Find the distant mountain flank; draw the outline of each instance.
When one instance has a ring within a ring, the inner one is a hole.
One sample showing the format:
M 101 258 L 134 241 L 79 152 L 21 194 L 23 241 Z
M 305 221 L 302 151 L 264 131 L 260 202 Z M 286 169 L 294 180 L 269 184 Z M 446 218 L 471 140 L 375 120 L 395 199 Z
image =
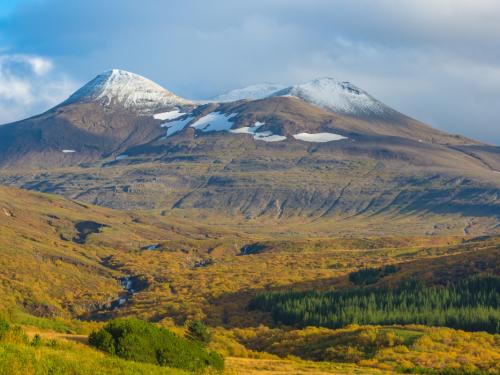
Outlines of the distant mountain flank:
M 220 136 L 237 134 L 254 141 L 271 143 L 290 142 L 327 143 L 340 140 L 361 141 L 376 136 L 405 138 L 413 142 L 465 147 L 472 145 L 482 147 L 481 143 L 462 137 L 448 134 L 432 128 L 390 108 L 351 83 L 328 78 L 317 79 L 303 84 L 288 86 L 272 84 L 255 85 L 231 91 L 218 97 L 213 101 L 203 104 L 179 97 L 145 77 L 119 69 L 113 69 L 98 75 L 63 102 L 45 113 L 28 119 L 0 127 L 0 166 L 58 167 L 93 162 L 110 157 L 121 157 L 130 154 L 130 149 L 136 149 L 152 143 L 178 137 L 208 135 L 213 132 L 218 132 Z M 476 149 L 474 153 L 461 149 L 457 150 L 480 162 L 485 154 L 489 161 L 482 163 L 495 169 L 496 157 L 491 161 L 491 152 L 485 153 Z
M 496 218 L 500 216 L 500 148 L 441 131 L 394 110 L 351 83 L 328 78 L 323 78 L 292 86 L 265 84 L 234 90 L 211 101 L 197 102 L 182 98 L 141 76 L 121 70 L 114 69 L 97 76 L 62 103 L 40 115 L 0 127 L 0 182 L 30 189 L 62 194 L 96 204 L 119 208 L 160 208 L 167 212 L 171 210 L 197 210 L 242 216 L 246 218 L 267 217 L 278 218 L 305 217 L 311 220 L 328 220 L 333 217 L 386 214 L 409 215 L 428 213 L 444 215 Z M 466 224 L 463 231 L 472 231 Z

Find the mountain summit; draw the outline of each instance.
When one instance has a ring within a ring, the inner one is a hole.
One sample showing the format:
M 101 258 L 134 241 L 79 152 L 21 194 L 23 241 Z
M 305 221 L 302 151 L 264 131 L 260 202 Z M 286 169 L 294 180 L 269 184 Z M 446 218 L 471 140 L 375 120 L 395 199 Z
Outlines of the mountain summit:
M 244 99 L 251 100 L 255 100 L 267 98 L 275 96 L 282 97 L 295 97 L 317 107 L 333 112 L 357 116 L 371 116 L 375 115 L 379 117 L 383 115 L 395 114 L 394 110 L 372 97 L 367 92 L 348 82 L 341 81 L 328 77 L 316 79 L 302 84 L 288 86 L 276 84 L 259 84 L 229 91 L 214 98 L 213 102 L 230 102 Z
M 177 96 L 162 87 L 154 82 L 142 76 L 127 71 L 116 69 L 112 69 L 97 76 L 74 93 L 65 101 L 60 105 L 65 105 L 90 102 L 96 102 L 104 106 L 109 107 L 119 106 L 131 111 L 139 113 L 150 114 L 159 109 L 167 109 L 192 103 L 188 100 Z
M 340 81 L 330 77 L 326 78 L 316 79 L 306 83 L 288 87 L 272 94 L 274 96 L 291 96 L 296 97 L 321 108 L 334 112 L 356 115 L 381 115 L 395 112 L 392 109 L 375 99 L 363 90 L 348 82 Z
M 287 86 L 278 84 L 266 83 L 262 84 L 257 84 L 238 89 L 235 89 L 220 95 L 216 96 L 210 101 L 217 102 L 229 102 L 236 101 L 244 99 L 256 100 L 265 98 L 270 96 L 279 91 L 287 88 Z

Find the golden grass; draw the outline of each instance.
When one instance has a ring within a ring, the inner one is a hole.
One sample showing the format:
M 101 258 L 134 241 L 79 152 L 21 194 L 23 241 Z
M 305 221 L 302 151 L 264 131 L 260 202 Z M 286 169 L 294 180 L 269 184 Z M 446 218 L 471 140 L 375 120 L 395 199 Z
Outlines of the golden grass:
M 0 290 L 5 297 L 0 307 L 17 306 L 35 315 L 73 317 L 101 309 L 123 292 L 118 279 L 124 275 L 135 275 L 146 281 L 148 285 L 115 313 L 121 315 L 136 315 L 146 319 L 170 321 L 181 324 L 188 318 L 206 319 L 213 325 L 245 326 L 268 322 L 266 315 L 246 311 L 247 302 L 259 291 L 280 288 L 337 288 L 350 286 L 345 275 L 360 268 L 403 262 L 401 271 L 385 280 L 397 282 L 402 276 L 420 274 L 428 278 L 444 270 L 455 270 L 449 266 L 464 258 L 473 265 L 476 258 L 488 258 L 498 249 L 500 238 L 468 243 L 463 241 L 465 237 L 444 236 L 440 237 L 325 237 L 318 233 L 310 236 L 290 230 L 271 234 L 272 227 L 230 225 L 214 217 L 215 225 L 168 216 L 157 216 L 153 213 L 124 212 L 87 205 L 54 196 L 27 192 L 11 188 L 0 188 L 0 210 L 6 209 L 11 215 L 0 214 Z M 70 240 L 76 235 L 75 222 L 89 220 L 107 225 L 100 233 L 90 235 L 83 246 Z M 256 242 L 265 245 L 265 252 L 253 255 L 240 255 L 241 247 Z M 150 251 L 140 249 L 151 244 L 160 244 L 158 250 Z M 209 258 L 214 262 L 201 268 L 196 264 Z M 460 267 L 471 268 L 463 262 Z
M 335 330 L 311 327 L 303 329 L 273 329 L 263 326 L 257 328 L 235 329 L 223 332 L 226 336 L 257 352 L 265 352 L 277 355 L 282 358 L 294 356 L 307 360 L 339 362 L 350 362 L 357 365 L 378 369 L 394 371 L 403 369 L 410 370 L 419 367 L 434 369 L 475 369 L 493 373 L 500 371 L 500 336 L 481 332 L 467 332 L 445 328 L 434 328 L 416 325 L 406 326 L 361 326 L 354 325 Z
M 28 343 L 16 342 L 0 342 L 0 375 L 64 375 L 68 374 L 77 375 L 175 375 L 188 374 L 183 371 L 125 360 L 99 352 L 82 343 L 83 339 L 81 336 L 71 336 L 48 332 L 30 331 L 30 335 L 39 334 L 42 338 L 42 342 L 37 346 L 33 346 Z
M 41 337 L 45 347 L 35 350 L 42 357 L 52 356 L 63 359 L 71 364 L 76 356 L 82 356 L 82 368 L 73 374 L 86 374 L 86 364 L 95 364 L 96 374 L 115 374 L 126 374 L 130 373 L 149 374 L 148 370 L 152 374 L 180 374 L 184 372 L 167 369 L 162 369 L 158 367 L 120 360 L 116 358 L 109 357 L 88 347 L 87 335 L 66 334 L 47 330 L 43 330 L 33 327 L 25 327 L 24 330 L 31 340 L 36 334 Z M 226 357 L 226 369 L 223 374 L 232 375 L 251 375 L 255 374 L 270 375 L 291 374 L 304 375 L 367 374 L 392 374 L 392 371 L 364 367 L 348 363 L 336 363 L 305 361 L 297 358 L 285 359 L 274 357 L 265 353 L 253 353 L 261 358 Z M 107 366 L 111 364 L 116 365 L 116 369 L 110 370 Z M 53 348 L 48 348 L 47 344 L 56 341 L 57 345 L 51 344 Z M 29 371 L 19 375 L 31 374 Z
M 463 277 L 470 273 L 498 271 L 500 236 L 472 241 L 466 236 L 417 237 L 413 236 L 379 236 L 333 237 L 325 235 L 326 226 L 316 232 L 291 220 L 277 230 L 267 222 L 230 222 L 227 218 L 212 216 L 196 222 L 179 215 L 162 216 L 157 212 L 127 212 L 86 205 L 59 197 L 0 187 L 0 292 L 2 296 L 0 310 L 7 310 L 12 320 L 24 325 L 31 335 L 42 332 L 46 339 L 61 342 L 60 346 L 35 348 L 24 346 L 2 348 L 4 355 L 20 374 L 31 374 L 38 360 L 53 359 L 74 368 L 79 353 L 83 353 L 82 374 L 88 374 L 92 367 L 108 369 L 113 366 L 147 371 L 106 357 L 85 346 L 85 336 L 100 324 L 78 322 L 70 319 L 101 308 L 122 293 L 119 278 L 125 275 L 135 275 L 146 281 L 146 287 L 110 315 L 137 316 L 171 326 L 181 333 L 185 319 L 205 319 L 214 329 L 213 348 L 229 356 L 228 369 L 234 373 L 303 374 L 383 373 L 399 366 L 430 365 L 440 360 L 449 365 L 463 364 L 462 358 L 481 368 L 488 358 L 465 352 L 485 348 L 484 353 L 493 358 L 498 354 L 498 338 L 445 330 L 424 330 L 426 339 L 404 354 L 390 348 L 359 364 L 314 363 L 293 358 L 278 358 L 293 353 L 292 347 L 277 343 L 271 348 L 249 344 L 241 335 L 252 335 L 263 340 L 266 330 L 258 331 L 261 324 L 272 325 L 269 314 L 246 311 L 247 302 L 258 292 L 271 289 L 318 289 L 351 287 L 347 273 L 362 268 L 398 263 L 400 270 L 379 282 L 393 285 L 405 278 L 416 276 L 431 283 Z M 73 243 L 76 222 L 89 220 L 108 225 L 100 233 L 90 235 L 85 244 Z M 295 338 L 286 330 L 277 330 L 272 334 L 300 348 L 310 345 Z M 257 242 L 265 246 L 264 252 L 252 255 L 240 255 L 242 246 Z M 41 319 L 19 312 L 21 310 L 53 319 Z M 158 250 L 151 251 L 140 248 L 159 243 Z M 213 263 L 199 267 L 199 261 L 212 258 Z M 313 331 L 294 332 L 302 339 Z M 445 353 L 454 353 L 455 359 L 449 362 Z M 26 359 L 25 364 L 14 361 L 19 356 Z M 321 330 L 321 336 L 334 335 Z M 242 331 L 227 329 L 242 326 Z
M 321 362 L 321 363 L 316 362 L 292 360 L 280 359 L 260 359 L 244 358 L 228 357 L 226 360 L 227 374 L 230 375 L 295 375 L 324 375 L 347 374 L 373 375 L 378 374 L 394 374 L 394 371 L 367 368 L 351 364 L 337 364 Z

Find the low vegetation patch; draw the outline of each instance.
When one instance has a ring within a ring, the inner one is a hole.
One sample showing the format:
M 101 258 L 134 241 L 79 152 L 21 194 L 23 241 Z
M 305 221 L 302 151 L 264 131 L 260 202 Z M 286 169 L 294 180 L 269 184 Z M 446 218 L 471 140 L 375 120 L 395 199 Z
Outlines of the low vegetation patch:
M 367 285 L 374 284 L 382 278 L 390 274 L 396 273 L 398 270 L 397 266 L 393 265 L 389 265 L 379 268 L 367 268 L 356 271 L 349 274 L 349 280 L 353 283 L 357 285 Z
M 0 340 L 0 375 L 64 375 L 68 374 L 75 375 L 187 375 L 185 371 L 177 369 L 162 367 L 151 364 L 128 361 L 115 356 L 106 355 L 80 343 L 50 339 L 44 339 L 40 335 L 36 335 L 30 340 L 19 326 L 9 325 L 7 332 Z
M 318 326 L 337 328 L 350 324 L 422 324 L 432 326 L 443 326 L 473 331 L 486 331 L 492 333 L 500 333 L 500 276 L 483 276 L 470 278 L 460 282 L 439 286 L 428 287 L 414 280 L 404 282 L 396 289 L 361 289 L 342 291 L 273 292 L 261 294 L 251 301 L 249 308 L 271 312 L 274 320 L 282 324 L 300 326 Z
M 476 375 L 497 374 L 500 370 L 499 336 L 481 332 L 468 332 L 446 328 L 440 328 L 420 326 L 367 326 L 351 325 L 344 328 L 334 330 L 326 328 L 309 327 L 295 330 L 263 327 L 232 330 L 233 337 L 248 348 L 257 351 L 263 351 L 283 357 L 296 356 L 306 360 L 323 361 L 338 363 L 354 363 L 365 368 L 374 368 L 405 373 L 414 373 L 444 375 Z M 361 371 L 358 373 L 368 373 L 368 371 Z
M 108 225 L 103 224 L 92 221 L 82 221 L 75 224 L 75 228 L 77 232 L 77 236 L 73 238 L 73 242 L 80 244 L 85 244 L 87 238 L 90 234 L 99 233 L 102 228 L 108 227 Z
M 102 351 L 130 360 L 177 368 L 192 371 L 199 371 L 208 367 L 221 372 L 224 368 L 224 358 L 216 352 L 206 350 L 198 340 L 187 340 L 180 337 L 168 330 L 143 321 L 132 319 L 118 319 L 110 321 L 102 330 L 93 332 L 89 337 L 89 343 Z

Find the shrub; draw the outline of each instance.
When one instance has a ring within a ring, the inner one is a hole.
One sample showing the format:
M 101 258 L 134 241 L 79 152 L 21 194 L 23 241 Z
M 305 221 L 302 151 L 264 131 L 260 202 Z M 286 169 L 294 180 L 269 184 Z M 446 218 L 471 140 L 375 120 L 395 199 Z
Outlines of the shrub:
M 357 347 L 348 345 L 337 345 L 337 346 L 329 348 L 325 350 L 324 359 L 331 361 L 357 362 L 364 358 L 364 354 L 362 350 Z
M 200 343 L 202 345 L 206 346 L 211 340 L 211 335 L 207 328 L 205 324 L 200 321 L 193 321 L 188 324 L 187 331 L 185 336 L 189 340 Z
M 31 345 L 35 347 L 40 347 L 42 344 L 42 340 L 39 334 L 36 334 L 33 338 L 31 342 Z
M 95 331 L 90 334 L 89 339 L 89 343 L 100 350 L 104 351 L 111 354 L 115 354 L 115 345 L 113 337 L 108 331 L 104 330 L 98 330 L 100 331 Z
M 6 319 L 0 316 L 0 340 L 12 344 L 26 344 L 30 342 L 27 336 L 21 328 L 21 327 L 16 325 L 12 326 L 8 323 Z
M 372 284 L 376 282 L 377 282 L 380 277 L 380 271 L 379 269 L 371 268 L 366 268 L 349 274 L 349 280 L 353 283 L 357 285 L 365 285 Z
M 9 329 L 9 324 L 6 319 L 1 316 L 0 317 L 0 340 L 4 338 L 7 333 Z
M 399 270 L 397 266 L 393 265 L 387 265 L 381 268 L 370 268 L 362 269 L 358 271 L 350 273 L 349 276 L 349 280 L 353 283 L 357 285 L 368 285 L 376 283 L 380 279 L 390 274 L 396 273 Z
M 191 371 L 199 371 L 209 366 L 218 371 L 222 371 L 224 367 L 224 358 L 217 353 L 208 351 L 197 342 L 189 341 L 178 336 L 166 329 L 158 327 L 150 323 L 134 319 L 118 319 L 110 321 L 103 329 L 89 335 L 89 343 L 99 349 L 126 359 L 137 361 L 178 368 Z

